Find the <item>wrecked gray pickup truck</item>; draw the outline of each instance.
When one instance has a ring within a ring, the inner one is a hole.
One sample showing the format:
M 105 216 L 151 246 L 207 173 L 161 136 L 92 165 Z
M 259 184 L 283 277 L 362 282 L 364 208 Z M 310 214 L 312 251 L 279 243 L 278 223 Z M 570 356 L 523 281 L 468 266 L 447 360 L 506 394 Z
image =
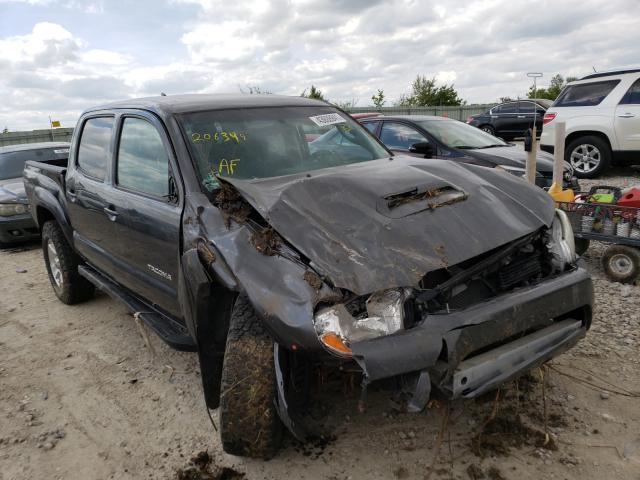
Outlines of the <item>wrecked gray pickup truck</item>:
M 252 96 L 172 96 L 124 101 L 85 111 L 74 134 L 67 168 L 29 161 L 23 175 L 33 214 L 42 231 L 44 257 L 54 291 L 67 304 L 89 299 L 95 285 L 122 301 L 166 341 L 178 349 L 198 351 L 207 406 L 219 409 L 222 445 L 228 453 L 268 458 L 276 453 L 284 428 L 301 440 L 308 434 L 303 408 L 312 368 L 350 366 L 362 372 L 362 392 L 375 380 L 396 378 L 408 410 L 421 411 L 432 394 L 449 398 L 474 397 L 496 387 L 575 345 L 591 324 L 593 295 L 590 277 L 577 263 L 570 224 L 544 191 L 504 172 L 472 165 L 395 156 L 345 113 L 320 101 L 296 97 Z

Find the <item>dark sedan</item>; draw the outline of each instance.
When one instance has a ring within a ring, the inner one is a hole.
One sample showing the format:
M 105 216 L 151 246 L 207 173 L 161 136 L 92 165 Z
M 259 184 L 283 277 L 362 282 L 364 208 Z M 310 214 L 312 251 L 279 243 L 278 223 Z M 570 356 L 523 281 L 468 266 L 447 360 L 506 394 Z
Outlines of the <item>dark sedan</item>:
M 52 160 L 59 159 L 65 162 L 68 157 L 69 144 L 62 142 L 44 142 L 40 143 L 13 145 L 0 148 L 0 246 L 4 246 L 38 237 L 38 229 L 29 211 L 29 206 L 23 183 L 22 174 L 26 160 Z
M 399 153 L 426 158 L 438 158 L 490 167 L 499 167 L 517 176 L 525 176 L 526 158 L 527 154 L 522 147 L 512 144 L 458 121 L 436 116 L 379 116 L 363 119 L 359 121 L 384 144 L 391 150 Z M 536 166 L 537 172 L 536 185 L 546 188 L 551 186 L 553 174 L 553 156 L 544 152 L 538 152 Z M 578 188 L 571 166 L 565 161 L 564 187 Z
M 538 99 L 536 100 L 524 100 L 508 102 L 500 104 L 481 114 L 470 116 L 467 120 L 467 124 L 479 128 L 489 134 L 500 137 L 506 140 L 524 136 L 526 131 L 533 126 L 535 117 L 538 135 L 542 132 L 543 118 L 546 111 L 551 105 L 552 101 L 544 99 Z

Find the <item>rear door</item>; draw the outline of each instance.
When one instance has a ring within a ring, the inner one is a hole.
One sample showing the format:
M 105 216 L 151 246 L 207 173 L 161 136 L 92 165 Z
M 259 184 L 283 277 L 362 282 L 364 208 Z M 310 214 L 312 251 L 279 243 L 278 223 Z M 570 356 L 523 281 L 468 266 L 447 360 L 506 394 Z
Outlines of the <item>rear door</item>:
M 117 270 L 109 252 L 111 244 L 117 239 L 108 208 L 108 198 L 111 189 L 110 182 L 113 136 L 115 115 L 95 115 L 82 120 L 80 127 L 79 140 L 70 154 L 70 168 L 66 177 L 67 210 L 73 227 L 74 246 L 79 253 L 91 264 L 110 276 L 117 274 Z
M 519 101 L 518 104 L 518 115 L 516 116 L 517 120 L 515 123 L 515 127 L 520 134 L 524 134 L 525 131 L 533 127 L 536 115 L 536 105 L 534 102 L 526 101 Z
M 508 102 L 493 108 L 491 112 L 492 124 L 494 127 L 498 136 L 502 134 L 512 134 L 518 131 L 517 123 L 518 107 L 517 102 Z
M 638 79 L 629 89 L 623 97 L 615 111 L 614 125 L 620 151 L 636 151 L 640 152 L 640 79 Z
M 114 255 L 119 259 L 122 270 L 120 274 L 121 283 L 141 297 L 175 317 L 181 316 L 178 307 L 177 293 L 180 246 L 180 227 L 182 204 L 176 164 L 171 144 L 162 124 L 153 114 L 131 110 L 118 116 L 112 181 L 113 187 L 110 204 L 118 220 L 115 224 L 116 234 L 121 241 L 114 243 Z

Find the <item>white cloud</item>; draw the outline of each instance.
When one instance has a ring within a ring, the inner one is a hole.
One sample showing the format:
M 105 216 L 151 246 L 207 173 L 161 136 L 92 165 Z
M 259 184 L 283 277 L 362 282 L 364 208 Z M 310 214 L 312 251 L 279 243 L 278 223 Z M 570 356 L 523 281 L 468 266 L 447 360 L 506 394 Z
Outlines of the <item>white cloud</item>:
M 503 96 L 525 96 L 529 86 L 526 71 L 543 71 L 545 76 L 540 83 L 543 87 L 555 73 L 578 76 L 591 72 L 591 66 L 601 69 L 638 63 L 640 4 L 637 0 L 539 0 L 532 14 L 530 5 L 506 0 L 454 0 L 430 2 L 415 0 L 213 0 L 136 0 L 126 10 L 100 0 L 0 0 L 3 13 L 15 7 L 33 9 L 33 21 L 18 34 L 0 36 L 0 91 L 4 92 L 0 112 L 0 128 L 6 124 L 12 129 L 39 127 L 49 113 L 71 120 L 84 108 L 115 98 L 165 93 L 238 91 L 238 86 L 258 86 L 271 92 L 296 95 L 314 83 L 333 101 L 347 101 L 358 97 L 364 106 L 380 87 L 391 102 L 407 92 L 416 75 L 436 76 L 439 82 L 452 83 L 467 102 L 491 102 Z M 64 23 L 39 21 L 47 8 L 64 9 Z

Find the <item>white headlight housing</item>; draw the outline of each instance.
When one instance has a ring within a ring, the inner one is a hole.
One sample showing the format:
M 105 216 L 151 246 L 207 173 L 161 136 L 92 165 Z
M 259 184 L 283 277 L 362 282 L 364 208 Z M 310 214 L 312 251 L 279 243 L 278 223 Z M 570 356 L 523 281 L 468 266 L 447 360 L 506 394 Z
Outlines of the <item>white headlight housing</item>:
M 325 345 L 331 349 L 340 353 L 347 353 L 348 347 L 351 343 L 367 340 L 394 333 L 402 329 L 404 325 L 404 303 L 409 294 L 407 289 L 391 289 L 374 293 L 366 300 L 366 317 L 356 318 L 348 311 L 344 304 L 339 304 L 319 310 L 313 319 L 316 332 Z M 339 349 L 335 348 L 337 339 L 341 341 L 343 345 Z
M 15 203 L 0 203 L 0 216 L 12 216 L 17 215 L 24 214 L 29 212 L 29 205 L 25 204 Z
M 548 232 L 547 243 L 547 247 L 552 256 L 552 263 L 558 270 L 563 271 L 567 265 L 573 265 L 577 258 L 574 239 L 573 232 L 569 219 L 564 211 L 556 209 L 556 214 L 552 223 L 551 227 Z

